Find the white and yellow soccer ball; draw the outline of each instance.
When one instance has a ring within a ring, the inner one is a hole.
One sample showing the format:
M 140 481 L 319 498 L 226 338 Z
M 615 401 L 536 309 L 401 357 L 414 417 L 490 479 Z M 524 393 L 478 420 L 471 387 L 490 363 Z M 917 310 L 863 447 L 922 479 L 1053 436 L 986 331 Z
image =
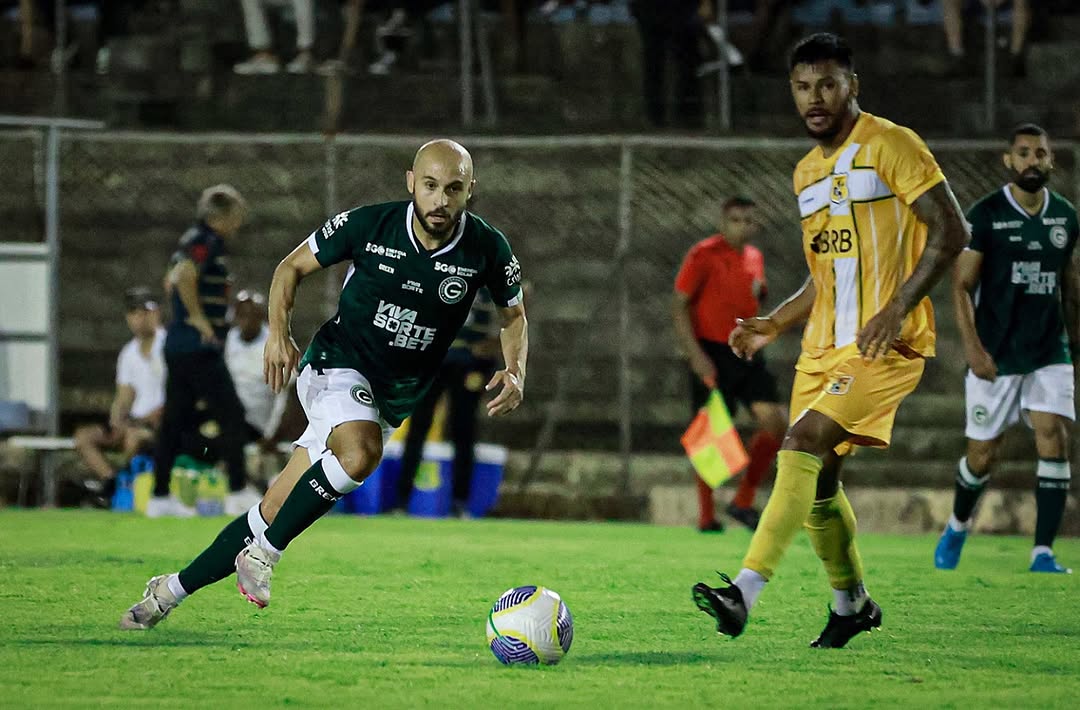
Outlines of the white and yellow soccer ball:
M 555 591 L 539 586 L 522 586 L 508 590 L 499 597 L 489 613 L 486 626 L 488 644 L 495 657 L 502 663 L 508 665 L 541 663 L 551 665 L 558 663 L 569 650 L 573 637 L 573 619 L 567 606 Z

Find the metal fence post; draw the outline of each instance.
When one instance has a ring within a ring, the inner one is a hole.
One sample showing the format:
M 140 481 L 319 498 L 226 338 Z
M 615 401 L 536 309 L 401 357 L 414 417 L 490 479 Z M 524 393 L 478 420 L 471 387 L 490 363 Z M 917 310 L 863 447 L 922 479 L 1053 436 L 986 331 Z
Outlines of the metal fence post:
M 616 252 L 616 261 L 619 277 L 619 372 L 618 383 L 619 405 L 620 452 L 622 457 L 623 493 L 629 494 L 631 482 L 632 428 L 631 355 L 629 348 L 631 321 L 628 276 L 629 255 L 632 238 L 633 171 L 633 148 L 625 141 L 621 147 L 620 165 L 619 236 Z
M 988 4 L 985 8 L 986 15 L 985 38 L 984 52 L 985 56 L 984 77 L 984 128 L 988 135 L 995 131 L 996 119 L 996 12 L 993 4 Z
M 334 134 L 329 134 L 324 141 L 325 171 L 325 179 L 326 183 L 324 212 L 327 217 L 335 214 L 340 208 L 338 197 L 337 174 L 337 144 Z M 324 282 L 323 316 L 328 319 L 334 315 L 341 289 L 341 284 L 337 278 L 327 278 Z
M 731 93 L 731 69 L 728 62 L 726 47 L 722 46 L 719 50 L 720 71 L 718 77 L 719 124 L 721 130 L 726 133 L 730 132 L 732 128 Z M 727 0 L 717 0 L 716 19 L 722 30 L 726 42 L 730 41 Z
M 459 49 L 460 57 L 461 107 L 461 115 L 463 127 L 471 128 L 474 122 L 474 81 L 472 68 L 473 64 L 473 49 L 472 0 L 458 0 Z

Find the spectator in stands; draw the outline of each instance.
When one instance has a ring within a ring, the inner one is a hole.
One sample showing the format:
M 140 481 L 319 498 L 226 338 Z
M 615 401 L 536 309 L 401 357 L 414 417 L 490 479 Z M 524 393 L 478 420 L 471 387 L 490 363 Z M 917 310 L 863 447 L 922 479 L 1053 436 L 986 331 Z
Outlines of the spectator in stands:
M 277 441 L 277 434 L 290 392 L 288 387 L 275 395 L 265 381 L 263 358 L 263 349 L 269 334 L 266 299 L 262 293 L 244 290 L 238 293 L 234 302 L 233 326 L 226 335 L 225 360 L 239 397 L 244 407 L 248 442 L 256 442 L 263 453 L 273 451 Z M 234 505 L 246 503 L 245 507 L 227 508 L 226 515 L 239 515 L 259 501 L 245 501 L 236 496 L 230 503 Z M 254 490 L 248 490 L 244 497 L 259 496 Z
M 702 61 L 697 39 L 703 30 L 699 0 L 632 0 L 631 9 L 637 21 L 642 43 L 644 92 L 646 115 L 654 127 L 667 126 L 665 81 L 668 58 L 675 60 L 676 80 L 674 107 L 674 124 L 684 128 L 701 127 L 703 116 L 702 95 L 697 70 Z
M 130 17 L 145 4 L 146 0 L 98 0 L 96 4 L 98 11 L 99 24 L 98 33 L 98 47 L 95 66 L 97 74 L 108 74 L 111 57 L 109 43 L 111 38 L 127 36 L 130 32 Z
M 241 0 L 248 44 L 253 54 L 247 61 L 236 64 L 233 68 L 235 73 L 245 75 L 274 74 L 280 71 L 281 63 L 277 53 L 273 50 L 270 30 L 267 20 L 266 5 L 283 6 L 286 0 Z M 285 66 L 288 73 L 299 74 L 311 72 L 315 66 L 312 51 L 315 39 L 315 23 L 314 0 L 291 0 L 297 31 L 297 55 Z
M 138 452 L 151 446 L 161 421 L 164 400 L 165 366 L 163 354 L 165 331 L 161 326 L 158 304 L 147 288 L 139 287 L 128 290 L 125 296 L 126 321 L 133 337 L 120 351 L 116 367 L 116 386 L 107 426 L 92 424 L 79 427 L 74 434 L 75 447 L 82 461 L 95 476 L 83 484 L 96 503 L 107 506 L 115 485 L 116 468 L 104 454 L 110 450 L 121 452 L 126 463 Z
M 477 432 L 477 409 L 488 382 L 495 371 L 500 352 L 499 329 L 495 306 L 487 290 L 479 291 L 463 327 L 449 350 L 431 387 L 410 416 L 402 459 L 398 504 L 403 509 L 407 507 L 423 452 L 424 443 L 432 423 L 436 407 L 443 394 L 447 395 L 448 408 L 446 420 L 454 450 L 452 469 L 452 507 L 457 516 L 466 516 L 474 465 L 474 450 Z
M 1012 20 L 1009 46 L 1010 68 L 1013 77 L 1026 77 L 1026 41 L 1031 22 L 1031 12 L 1029 0 L 1012 0 Z M 943 21 L 949 55 L 955 66 L 963 65 L 965 59 L 964 36 L 964 11 L 970 12 L 975 4 L 972 0 L 943 0 Z M 985 8 L 993 7 L 1001 8 L 1007 0 L 979 0 Z
M 167 330 L 165 357 L 167 366 L 166 397 L 155 461 L 155 488 L 146 512 L 150 517 L 194 515 L 194 510 L 169 495 L 171 472 L 184 435 L 192 429 L 196 416 L 196 405 L 199 400 L 205 401 L 207 415 L 217 421 L 221 431 L 218 441 L 228 472 L 230 492 L 225 504 L 232 508 L 245 497 L 246 471 L 243 449 L 246 435 L 244 410 L 224 360 L 222 348 L 227 332 L 226 316 L 229 273 L 225 257 L 227 241 L 235 238 L 246 218 L 247 205 L 240 193 L 230 185 L 218 185 L 205 189 L 197 203 L 197 224 L 185 233 L 171 261 L 168 277 L 170 288 L 172 319 Z
M 741 403 L 749 409 L 758 428 L 749 445 L 750 461 L 726 513 L 752 530 L 756 528 L 760 514 L 753 506 L 757 489 L 776 456 L 787 426 L 787 415 L 781 404 L 776 383 L 760 354 L 748 361 L 736 356 L 727 342 L 739 319 L 755 317 L 766 292 L 763 256 L 759 250 L 747 243 L 758 231 L 755 202 L 747 197 L 732 197 L 723 203 L 721 227 L 722 231 L 696 244 L 689 252 L 676 278 L 672 311 L 678 342 L 690 365 L 691 401 L 693 414 L 705 404 L 712 389 L 718 389 L 732 414 Z M 699 529 L 703 532 L 720 532 L 724 527 L 715 517 L 712 489 L 698 477 Z

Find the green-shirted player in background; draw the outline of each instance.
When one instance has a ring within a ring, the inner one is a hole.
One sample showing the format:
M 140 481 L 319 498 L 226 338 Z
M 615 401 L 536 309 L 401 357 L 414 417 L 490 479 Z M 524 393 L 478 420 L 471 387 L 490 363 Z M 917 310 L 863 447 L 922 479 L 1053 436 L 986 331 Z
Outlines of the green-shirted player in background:
M 486 405 L 490 417 L 509 413 L 522 402 L 527 351 L 527 324 L 521 295 L 519 266 L 503 234 L 466 209 L 475 182 L 471 155 L 455 141 L 437 140 L 421 146 L 405 179 L 413 200 L 362 207 L 332 217 L 286 257 L 275 270 L 269 297 L 270 335 L 263 354 L 267 383 L 277 393 L 300 363 L 297 394 L 310 422 L 284 469 L 259 504 L 227 525 L 212 544 L 179 573 L 152 577 L 143 598 L 126 612 L 120 622 L 123 629 L 150 629 L 189 595 L 236 572 L 238 588 L 248 600 L 263 608 L 269 603 L 271 574 L 287 545 L 363 481 L 379 465 L 385 441 L 425 392 L 468 314 L 476 291 L 487 286 L 503 323 L 500 337 L 505 368 L 495 373 L 486 388 L 497 393 Z M 290 319 L 297 287 L 303 277 L 342 261 L 351 262 L 339 300 L 338 313 L 320 328 L 303 358 L 291 336 Z
M 1045 187 L 1053 167 L 1053 156 L 1045 130 L 1033 124 L 1022 124 L 1015 129 L 1004 162 L 1012 182 L 979 200 L 967 213 L 972 229 L 972 242 L 956 263 L 954 290 L 957 317 L 969 369 L 965 382 L 967 455 L 959 461 L 953 513 L 935 550 L 935 566 L 940 569 L 955 569 L 971 523 L 972 512 L 986 485 L 1004 430 L 1021 419 L 1034 430 L 1038 455 L 1036 496 L 1037 518 L 1031 572 L 1069 573 L 1055 559 L 1051 548 L 1061 522 L 1070 483 L 1069 431 L 1075 418 L 1073 357 L 1080 342 L 1080 315 L 1077 303 L 1080 273 L 1077 256 L 1078 220 L 1073 205 Z

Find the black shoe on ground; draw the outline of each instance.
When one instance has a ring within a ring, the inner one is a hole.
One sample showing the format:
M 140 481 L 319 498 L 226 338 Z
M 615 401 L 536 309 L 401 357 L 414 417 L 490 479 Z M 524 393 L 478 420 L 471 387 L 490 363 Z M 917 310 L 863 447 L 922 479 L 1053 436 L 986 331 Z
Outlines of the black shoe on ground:
M 724 587 L 714 588 L 702 583 L 695 584 L 692 589 L 692 598 L 699 609 L 716 619 L 718 633 L 734 637 L 740 635 L 746 626 L 748 613 L 741 591 L 733 584 L 728 576 L 721 573 L 720 577 L 728 585 Z
M 705 525 L 698 527 L 698 531 L 704 533 L 722 533 L 725 529 L 724 525 L 718 520 L 714 519 Z
M 861 610 L 853 615 L 841 616 L 830 610 L 830 615 L 826 626 L 818 638 L 809 645 L 813 648 L 842 648 L 856 635 L 863 632 L 868 632 L 880 627 L 882 623 L 882 609 L 872 599 L 868 599 Z
M 751 506 L 746 508 L 738 507 L 733 504 L 729 504 L 725 510 L 726 514 L 736 521 L 741 523 L 751 530 L 756 530 L 760 520 L 760 512 Z

